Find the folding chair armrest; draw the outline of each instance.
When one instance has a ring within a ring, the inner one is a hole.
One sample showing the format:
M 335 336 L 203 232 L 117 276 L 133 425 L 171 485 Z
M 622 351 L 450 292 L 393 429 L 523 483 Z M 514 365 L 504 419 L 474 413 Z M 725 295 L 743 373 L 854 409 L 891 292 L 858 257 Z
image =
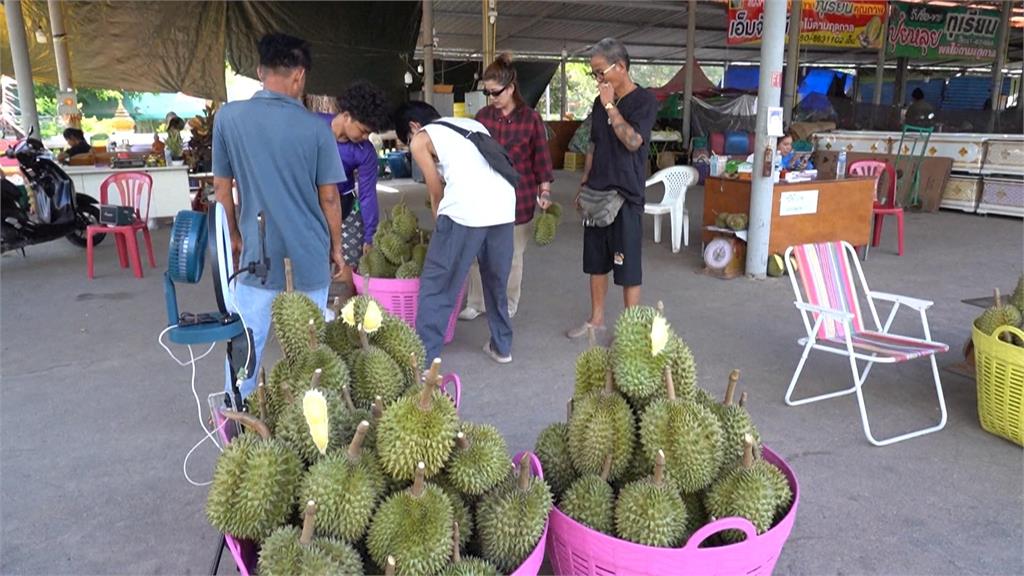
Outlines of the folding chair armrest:
M 920 299 L 894 294 L 875 291 L 870 291 L 869 296 L 873 299 L 877 299 L 902 304 L 917 310 L 925 310 L 935 304 L 931 301 Z
M 853 314 L 845 311 L 823 307 L 797 301 L 794 301 L 795 306 L 799 309 L 804 311 L 817 313 L 835 317 L 847 321 L 853 320 L 854 316 Z

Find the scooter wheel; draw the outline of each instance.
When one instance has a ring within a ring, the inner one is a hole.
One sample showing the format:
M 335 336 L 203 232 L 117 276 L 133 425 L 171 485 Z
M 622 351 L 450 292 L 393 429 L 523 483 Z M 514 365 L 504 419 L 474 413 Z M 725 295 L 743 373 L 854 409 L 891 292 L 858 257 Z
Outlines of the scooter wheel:
M 66 235 L 65 238 L 74 245 L 84 248 L 87 246 L 86 231 L 87 226 L 99 224 L 100 210 L 96 205 L 92 204 L 82 205 L 80 203 L 78 212 L 80 225 L 76 230 Z M 93 242 L 94 246 L 100 244 L 105 238 L 107 234 L 97 234 L 93 236 Z

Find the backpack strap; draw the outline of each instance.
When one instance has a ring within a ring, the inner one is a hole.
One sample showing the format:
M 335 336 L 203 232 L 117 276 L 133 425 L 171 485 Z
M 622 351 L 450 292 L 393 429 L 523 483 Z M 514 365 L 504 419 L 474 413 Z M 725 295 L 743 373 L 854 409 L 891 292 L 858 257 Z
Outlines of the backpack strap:
M 471 131 L 462 128 L 446 122 L 438 120 L 438 121 L 431 122 L 431 124 L 444 126 L 452 130 L 466 138 L 469 138 L 472 133 Z

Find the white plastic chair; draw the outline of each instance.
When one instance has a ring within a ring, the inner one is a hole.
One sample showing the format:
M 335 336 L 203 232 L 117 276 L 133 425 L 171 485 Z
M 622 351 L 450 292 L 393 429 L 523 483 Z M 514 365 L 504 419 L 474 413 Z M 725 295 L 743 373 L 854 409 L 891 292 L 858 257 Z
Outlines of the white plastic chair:
M 853 247 L 845 241 L 816 244 L 808 244 L 787 248 L 785 261 L 796 299 L 794 303 L 801 313 L 807 336 L 799 340 L 803 352 L 785 396 L 787 405 L 795 406 L 853 393 L 857 395 L 864 433 L 869 441 L 876 446 L 883 446 L 940 430 L 946 424 L 947 414 L 935 354 L 948 351 L 948 345 L 932 340 L 925 311 L 934 303 L 929 301 L 870 290 Z M 930 359 L 941 417 L 936 425 L 882 440 L 876 440 L 871 431 L 861 387 L 874 363 L 898 363 L 925 357 Z M 791 400 L 794 388 L 809 354 L 812 349 L 848 357 L 854 381 L 853 387 L 799 400 Z M 924 339 L 893 334 L 888 331 L 901 304 L 919 312 Z M 874 324 L 874 330 L 866 330 L 853 275 L 855 269 Z M 875 300 L 892 302 L 893 306 L 884 326 L 880 323 Z M 867 362 L 862 373 L 858 372 L 857 360 Z
M 661 243 L 661 217 L 665 214 L 670 214 L 672 239 L 672 252 L 677 253 L 680 249 L 680 239 L 683 245 L 688 246 L 689 220 L 689 214 L 685 207 L 685 197 L 688 188 L 698 183 L 699 175 L 695 168 L 688 166 L 673 166 L 659 171 L 646 181 L 645 186 L 649 187 L 662 182 L 665 187 L 665 195 L 660 203 L 645 203 L 644 213 L 654 215 L 654 243 Z

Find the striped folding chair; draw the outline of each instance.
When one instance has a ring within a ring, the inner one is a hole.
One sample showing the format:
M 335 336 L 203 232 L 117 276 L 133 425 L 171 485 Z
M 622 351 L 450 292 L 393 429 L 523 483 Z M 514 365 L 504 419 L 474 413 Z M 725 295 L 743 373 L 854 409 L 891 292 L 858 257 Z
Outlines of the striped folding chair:
M 785 396 L 787 405 L 795 406 L 835 397 L 856 393 L 865 435 L 873 445 L 883 446 L 940 430 L 946 424 L 947 414 L 935 354 L 948 351 L 949 346 L 932 340 L 926 313 L 933 302 L 870 290 L 853 247 L 845 241 L 789 247 L 786 252 L 785 260 L 796 299 L 794 303 L 801 313 L 807 336 L 799 340 L 803 352 Z M 894 364 L 925 357 L 930 359 L 941 416 L 937 425 L 877 441 L 872 434 L 866 410 L 862 386 L 874 363 Z M 854 382 L 851 388 L 798 400 L 790 399 L 811 349 L 848 357 Z M 889 330 L 901 304 L 919 312 L 925 339 L 892 334 Z M 854 268 L 874 325 L 874 330 L 865 329 L 865 323 L 858 297 L 858 287 L 854 280 Z M 875 300 L 894 303 L 884 326 L 880 323 Z M 858 361 L 867 362 L 861 373 L 858 369 Z

